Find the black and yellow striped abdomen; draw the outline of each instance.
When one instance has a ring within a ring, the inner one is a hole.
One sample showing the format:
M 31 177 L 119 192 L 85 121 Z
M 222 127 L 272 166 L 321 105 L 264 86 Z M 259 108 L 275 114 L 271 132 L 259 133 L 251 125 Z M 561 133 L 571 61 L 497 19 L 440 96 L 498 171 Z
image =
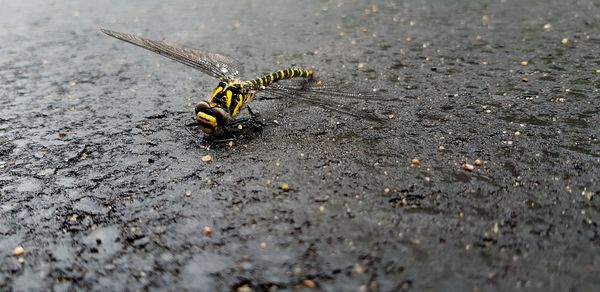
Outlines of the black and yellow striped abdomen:
M 244 81 L 235 80 L 231 81 L 222 80 L 219 84 L 213 91 L 207 102 L 211 108 L 218 107 L 224 109 L 231 118 L 235 118 L 239 113 L 243 109 L 251 102 L 257 92 L 278 81 L 291 78 L 313 78 L 313 73 L 312 69 L 306 69 L 294 67 L 282 70 L 250 80 Z M 217 122 L 213 122 L 211 126 L 216 127 Z
M 250 85 L 250 90 L 260 90 L 267 86 L 272 84 L 275 82 L 286 79 L 298 77 L 305 78 L 313 78 L 313 73 L 312 69 L 308 69 L 298 68 L 293 67 L 286 69 L 282 70 L 266 75 L 257 78 L 252 80 L 245 81 L 246 84 Z

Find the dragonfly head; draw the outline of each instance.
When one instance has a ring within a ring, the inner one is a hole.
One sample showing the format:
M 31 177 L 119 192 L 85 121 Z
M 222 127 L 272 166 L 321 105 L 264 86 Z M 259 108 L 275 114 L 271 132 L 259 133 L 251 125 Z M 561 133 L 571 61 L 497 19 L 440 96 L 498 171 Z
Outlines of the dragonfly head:
M 206 101 L 201 101 L 196 105 L 195 110 L 195 119 L 199 124 L 202 131 L 207 134 L 216 134 L 220 133 L 223 127 L 230 123 L 232 119 L 230 115 L 222 108 L 215 104 L 211 105 Z

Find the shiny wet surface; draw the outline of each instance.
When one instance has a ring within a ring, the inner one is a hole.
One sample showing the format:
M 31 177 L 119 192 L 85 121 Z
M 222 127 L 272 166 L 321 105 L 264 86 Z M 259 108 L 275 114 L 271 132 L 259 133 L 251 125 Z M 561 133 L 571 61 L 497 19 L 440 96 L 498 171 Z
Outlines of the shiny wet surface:
M 402 3 L 343 1 L 322 1 L 306 6 L 296 1 L 222 1 L 218 4 L 148 1 L 127 4 L 31 1 L 3 3 L 0 21 L 0 288 L 17 290 L 124 289 L 176 289 L 219 290 L 251 288 L 257 290 L 306 288 L 314 285 L 326 291 L 411 290 L 501 291 L 518 290 L 591 291 L 600 284 L 599 186 L 599 91 L 600 6 L 593 1 L 505 1 L 486 4 L 469 1 L 406 1 Z M 382 90 L 396 101 L 357 103 L 389 120 L 384 127 L 293 101 L 256 99 L 251 105 L 267 124 L 261 131 L 250 131 L 234 146 L 204 148 L 182 127 L 193 118 L 193 104 L 207 96 L 218 82 L 184 66 L 101 34 L 99 26 L 231 55 L 243 61 L 247 78 L 290 65 L 313 66 L 317 75 Z M 23 246 L 24 256 L 12 256 L 15 246 Z M 464 170 L 464 163 L 474 166 L 472 171 Z M 201 159 L 211 154 L 210 163 Z

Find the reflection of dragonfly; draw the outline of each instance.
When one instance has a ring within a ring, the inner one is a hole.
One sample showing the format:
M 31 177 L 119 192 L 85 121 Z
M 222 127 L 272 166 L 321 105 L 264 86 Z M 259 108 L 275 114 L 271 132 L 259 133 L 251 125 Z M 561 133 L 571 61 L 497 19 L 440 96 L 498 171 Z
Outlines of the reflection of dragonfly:
M 364 99 L 383 99 L 372 93 L 360 92 L 354 88 L 344 84 L 316 79 L 312 69 L 292 67 L 259 77 L 254 79 L 243 81 L 237 78 L 243 69 L 240 62 L 228 56 L 181 47 L 176 47 L 163 42 L 155 41 L 124 33 L 101 29 L 105 34 L 141 47 L 179 62 L 201 71 L 220 80 L 219 84 L 213 91 L 208 100 L 199 102 L 195 108 L 195 119 L 202 131 L 209 135 L 220 135 L 230 133 L 236 125 L 250 120 L 248 119 L 235 119 L 242 109 L 247 108 L 250 114 L 255 117 L 248 105 L 258 92 L 274 98 L 288 98 L 302 101 L 306 103 L 353 116 L 362 120 L 381 121 L 379 118 L 360 110 L 346 106 L 338 102 L 341 98 Z

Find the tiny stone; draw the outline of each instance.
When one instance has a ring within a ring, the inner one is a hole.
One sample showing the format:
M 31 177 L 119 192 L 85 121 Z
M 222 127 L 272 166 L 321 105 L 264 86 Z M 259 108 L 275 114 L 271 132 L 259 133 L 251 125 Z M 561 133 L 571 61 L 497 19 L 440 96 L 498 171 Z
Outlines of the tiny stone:
M 204 162 L 210 162 L 212 159 L 211 155 L 209 154 L 204 156 L 200 159 Z
M 283 183 L 280 185 L 280 189 L 284 191 L 288 191 L 289 189 L 289 184 L 287 183 Z
M 598 69 L 594 72 L 597 72 L 595 73 L 600 75 L 600 69 Z
M 549 23 L 548 23 L 543 26 L 544 30 L 549 31 L 551 29 L 552 25 Z
M 364 268 L 359 264 L 355 264 L 353 268 L 354 273 L 357 274 L 363 274 L 364 272 Z
M 267 243 L 265 242 L 261 242 L 260 245 L 261 248 L 266 248 L 267 247 Z
M 213 228 L 209 226 L 204 226 L 204 232 L 207 236 L 211 236 L 213 232 Z
M 528 61 L 526 60 L 524 60 L 519 63 L 523 66 L 528 66 Z
M 520 79 L 524 82 L 528 82 L 529 81 L 528 77 L 523 77 Z
M 251 287 L 246 284 L 244 284 L 244 285 L 237 288 L 237 292 L 251 292 L 253 291 Z
M 480 159 L 476 159 L 474 163 L 475 166 L 481 166 L 482 165 L 482 161 Z
M 324 213 L 325 211 L 325 207 L 321 205 L 319 208 L 320 213 Z
M 21 246 L 17 246 L 13 251 L 13 255 L 19 257 L 23 255 L 25 251 L 23 247 Z
M 564 37 L 561 41 L 561 43 L 565 45 L 568 44 L 569 40 L 569 39 L 565 37 L 565 39 Z
M 417 166 L 420 164 L 420 160 L 415 158 L 416 159 L 412 159 L 411 162 L 412 165 Z
M 482 24 L 484 25 L 488 25 L 489 23 L 489 16 L 487 15 L 483 15 L 482 18 Z
M 470 164 L 466 163 L 463 165 L 463 169 L 467 171 L 472 171 L 474 168 L 474 166 Z
M 390 190 L 389 188 L 385 188 L 384 190 L 384 194 L 387 195 L 389 194 Z
M 358 63 L 357 66 L 358 69 L 363 69 L 365 65 L 365 63 Z
M 190 197 L 192 194 L 192 192 L 190 191 L 186 191 L 185 194 L 186 197 Z
M 316 288 L 316 284 L 313 280 L 307 279 L 303 281 L 304 286 L 305 286 L 310 289 L 314 289 Z

